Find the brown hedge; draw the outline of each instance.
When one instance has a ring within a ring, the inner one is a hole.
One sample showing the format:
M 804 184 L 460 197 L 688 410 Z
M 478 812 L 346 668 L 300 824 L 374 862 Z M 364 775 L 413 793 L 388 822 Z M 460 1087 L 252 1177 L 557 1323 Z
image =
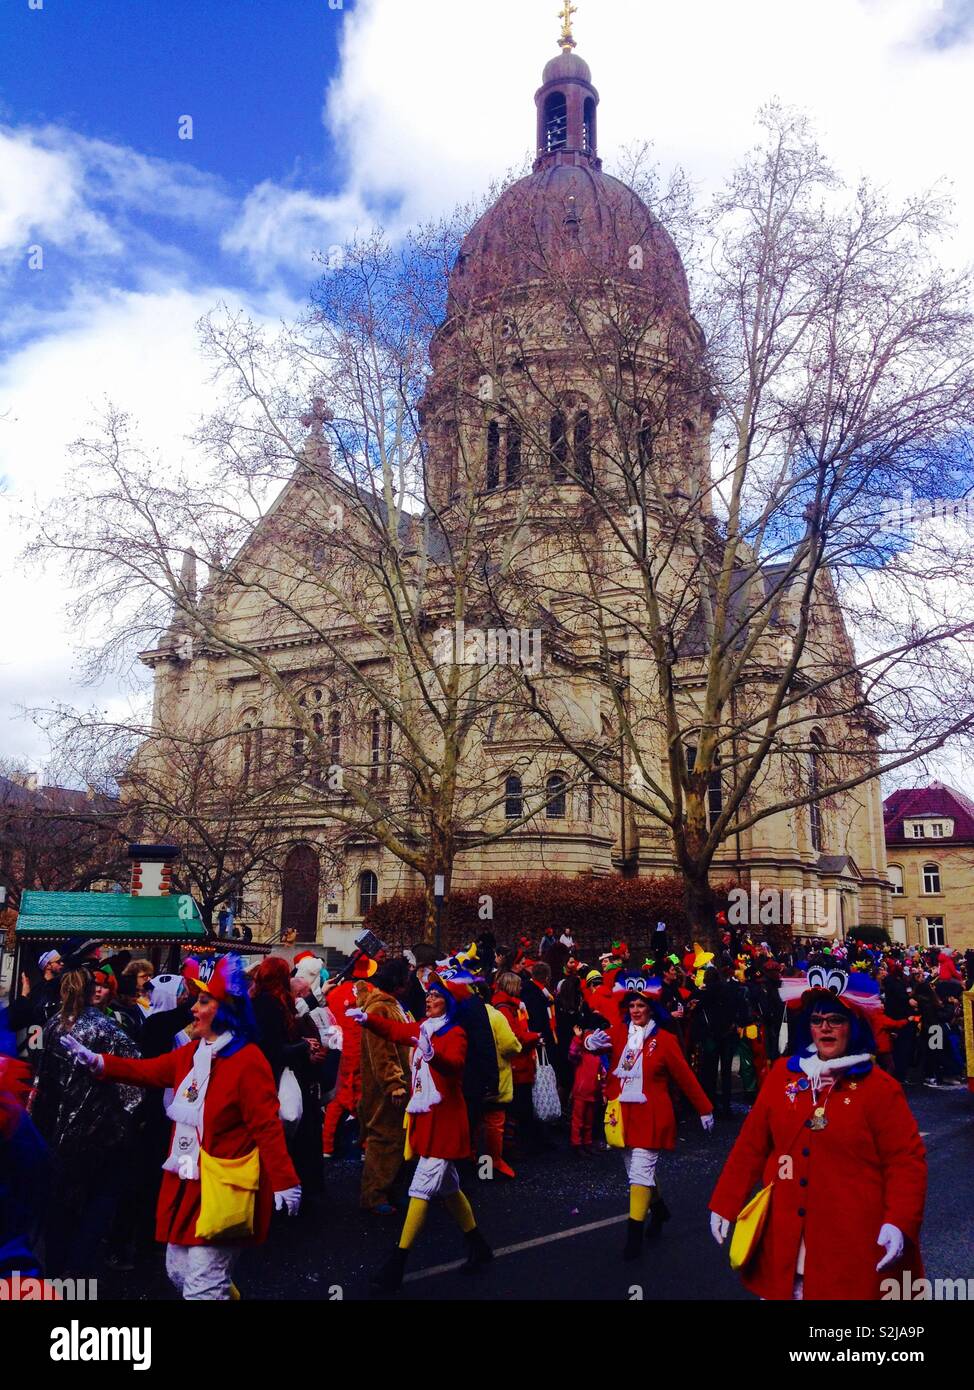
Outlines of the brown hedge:
M 525 935 L 535 947 L 548 926 L 554 927 L 556 936 L 569 927 L 578 947 L 589 958 L 621 937 L 636 951 L 649 946 L 658 920 L 667 923 L 670 947 L 683 945 L 688 932 L 683 881 L 675 876 L 634 878 L 585 876 L 571 877 L 552 874 L 533 878 L 515 877 L 485 881 L 476 888 L 455 890 L 443 908 L 442 947 L 452 950 L 465 945 L 489 928 L 500 945 L 514 945 Z M 424 899 L 418 894 L 396 897 L 376 903 L 365 917 L 365 925 L 391 946 L 403 948 L 423 939 Z M 727 885 L 715 888 L 722 904 Z M 491 917 L 481 915 L 489 904 Z

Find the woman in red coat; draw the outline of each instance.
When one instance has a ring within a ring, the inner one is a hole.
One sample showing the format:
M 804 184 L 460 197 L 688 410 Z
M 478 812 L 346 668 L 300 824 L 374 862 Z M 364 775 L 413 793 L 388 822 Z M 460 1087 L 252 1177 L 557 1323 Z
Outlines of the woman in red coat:
M 675 1036 L 659 1026 L 661 981 L 637 976 L 620 976 L 615 986 L 620 1020 L 609 1033 L 599 1029 L 586 1038 L 584 1045 L 589 1051 L 611 1051 L 606 1092 L 608 1129 L 614 1109 L 612 1102 L 618 1100 L 630 1197 L 629 1221 L 623 1257 L 631 1261 L 642 1253 L 647 1212 L 654 1207 L 649 1234 L 655 1234 L 669 1215 L 657 1192 L 656 1168 L 660 1151 L 676 1148 L 676 1119 L 667 1083 L 674 1082 L 698 1111 L 705 1131 L 713 1128 L 712 1104 L 690 1069 Z
M 457 1019 L 459 1001 L 469 992 L 466 985 L 449 983 L 435 975 L 430 978 L 426 999 L 426 1018 L 422 1023 L 397 1021 L 358 1009 L 347 1010 L 347 1017 L 393 1042 L 413 1043 L 411 1096 L 406 1108 L 408 1150 L 420 1157 L 409 1190 L 410 1203 L 398 1246 L 370 1282 L 379 1292 L 394 1292 L 401 1286 L 408 1254 L 423 1225 L 430 1201 L 439 1195 L 463 1232 L 468 1251 L 464 1272 L 470 1272 L 491 1259 L 493 1253 L 478 1228 L 470 1203 L 461 1190 L 455 1161 L 472 1155 L 467 1110 L 461 1087 L 467 1051 L 467 1035 Z
M 236 1294 L 231 1281 L 231 1265 L 241 1246 L 265 1241 L 273 1207 L 295 1214 L 300 1206 L 301 1190 L 288 1154 L 271 1067 L 251 1039 L 252 1025 L 246 982 L 237 956 L 187 961 L 183 973 L 194 996 L 192 1042 L 154 1059 L 130 1059 L 94 1053 L 67 1037 L 61 1042 L 77 1060 L 105 1080 L 174 1090 L 166 1112 L 174 1122 L 170 1153 L 166 1159 L 157 1207 L 156 1238 L 167 1245 L 167 1275 L 185 1300 L 228 1300 Z M 196 1234 L 201 1215 L 200 1151 L 219 1159 L 240 1159 L 258 1149 L 260 1170 L 252 1236 L 225 1241 Z
M 802 990 L 802 1007 L 796 1031 L 796 1053 L 774 1064 L 729 1156 L 710 1201 L 712 1231 L 719 1244 L 756 1187 L 772 1184 L 766 1225 L 741 1274 L 746 1287 L 766 1300 L 878 1300 L 886 1279 L 899 1286 L 904 1274 L 922 1276 L 918 1241 L 926 1192 L 926 1160 L 917 1125 L 899 1083 L 873 1063 L 874 1042 L 867 1018 L 880 999 L 870 978 L 812 967 L 806 980 L 782 980 L 782 995 Z

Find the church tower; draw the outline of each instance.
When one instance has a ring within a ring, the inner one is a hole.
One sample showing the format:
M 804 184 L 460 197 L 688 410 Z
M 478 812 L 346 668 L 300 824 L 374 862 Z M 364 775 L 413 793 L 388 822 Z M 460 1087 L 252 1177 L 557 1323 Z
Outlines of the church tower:
M 598 94 L 588 65 L 576 52 L 571 26 L 573 7 L 566 5 L 559 54 L 547 63 L 536 96 L 536 150 L 531 174 L 510 184 L 464 237 L 449 278 L 446 318 L 431 343 L 432 374 L 423 409 L 431 463 L 430 493 L 443 509 L 468 486 L 499 498 L 531 479 L 563 489 L 584 487 L 617 461 L 646 451 L 652 435 L 657 463 L 668 457 L 666 488 L 687 498 L 701 496 L 701 510 L 708 511 L 710 404 L 699 373 L 703 339 L 691 313 L 687 280 L 675 243 L 634 189 L 603 172 L 598 150 Z M 604 377 L 607 362 L 619 378 L 619 399 L 607 398 Z

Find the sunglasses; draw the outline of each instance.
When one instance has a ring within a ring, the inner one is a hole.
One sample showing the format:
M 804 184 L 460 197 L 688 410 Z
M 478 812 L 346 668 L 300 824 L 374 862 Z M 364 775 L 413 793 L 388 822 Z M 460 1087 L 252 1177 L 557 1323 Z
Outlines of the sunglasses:
M 828 1025 L 832 1027 L 836 1027 L 849 1022 L 845 1016 L 836 1014 L 824 1015 L 817 1013 L 813 1013 L 810 1018 L 812 1026 L 821 1027 Z

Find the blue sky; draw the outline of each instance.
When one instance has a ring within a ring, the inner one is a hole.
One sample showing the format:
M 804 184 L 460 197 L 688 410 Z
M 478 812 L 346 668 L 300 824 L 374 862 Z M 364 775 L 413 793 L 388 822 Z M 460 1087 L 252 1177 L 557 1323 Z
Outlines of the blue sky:
M 116 287 L 133 287 L 145 273 L 147 256 L 189 273 L 195 260 L 228 284 L 248 282 L 237 254 L 220 246 L 228 210 L 263 182 L 326 194 L 338 188 L 343 174 L 341 153 L 321 119 L 326 87 L 338 69 L 341 29 L 353 6 L 331 8 L 320 0 L 284 0 L 273 5 L 240 0 L 45 0 L 42 10 L 30 9 L 26 0 L 8 0 L 0 10 L 0 46 L 5 55 L 0 91 L 0 121 L 9 128 L 34 131 L 39 149 L 71 150 L 84 159 L 90 209 L 117 232 L 117 253 L 98 269 L 87 257 L 96 235 L 60 245 L 46 259 L 44 276 L 34 275 L 23 258 L 6 290 L 48 310 L 69 295 L 80 257 Z M 124 187 L 135 155 L 145 162 L 142 192 Z M 18 334 L 31 331 L 22 320 L 14 319 Z
M 0 755 L 42 760 L 44 737 L 19 713 L 25 706 L 127 699 L 122 684 L 87 692 L 76 679 L 77 649 L 88 637 L 65 622 L 62 577 L 25 572 L 17 558 L 26 520 L 39 503 L 57 492 L 70 465 L 67 448 L 110 400 L 133 414 L 148 448 L 177 463 L 194 464 L 186 436 L 213 400 L 206 367 L 196 352 L 196 322 L 220 301 L 270 325 L 301 310 L 319 266 L 313 255 L 380 221 L 391 233 L 483 193 L 491 181 L 522 164 L 534 141 L 534 92 L 559 35 L 556 0 L 345 0 L 341 7 L 326 0 L 42 0 L 1 1 L 0 22 Z M 974 242 L 974 168 L 968 151 L 974 70 L 974 0 L 685 0 L 667 7 L 640 0 L 577 0 L 576 36 L 601 94 L 600 143 L 609 170 L 629 142 L 651 141 L 664 171 L 679 163 L 704 190 L 716 185 L 753 141 L 755 109 L 774 95 L 809 110 L 835 163 L 852 179 L 866 172 L 901 195 L 943 177 L 958 201 L 957 258 L 968 259 Z M 178 139 L 180 117 L 192 116 L 193 139 Z

